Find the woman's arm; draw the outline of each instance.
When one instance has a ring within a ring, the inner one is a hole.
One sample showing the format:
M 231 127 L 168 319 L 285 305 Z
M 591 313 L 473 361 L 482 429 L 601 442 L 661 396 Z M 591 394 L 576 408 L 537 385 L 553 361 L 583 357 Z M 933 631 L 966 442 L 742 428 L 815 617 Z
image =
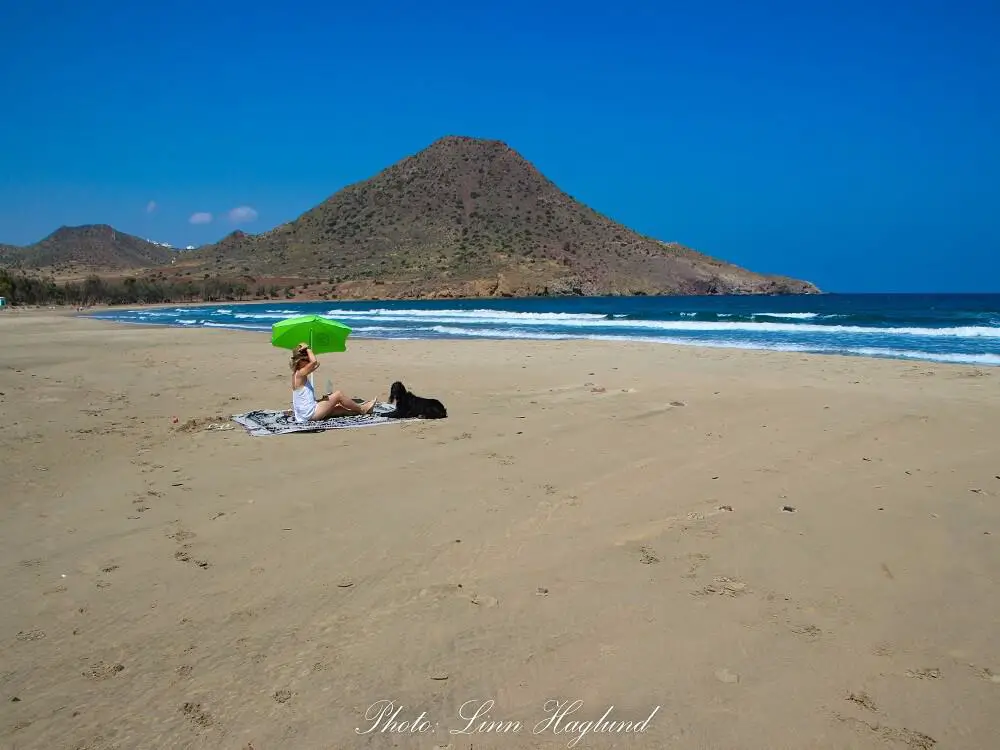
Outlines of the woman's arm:
M 302 370 L 306 375 L 310 374 L 319 368 L 320 364 L 311 348 L 306 343 L 301 344 L 309 359 L 309 364 Z

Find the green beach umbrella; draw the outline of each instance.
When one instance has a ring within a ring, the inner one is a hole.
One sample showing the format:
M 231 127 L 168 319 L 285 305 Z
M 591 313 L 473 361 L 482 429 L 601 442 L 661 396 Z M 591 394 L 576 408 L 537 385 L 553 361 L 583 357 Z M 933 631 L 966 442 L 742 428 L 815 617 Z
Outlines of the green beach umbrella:
M 346 351 L 346 341 L 351 331 L 349 327 L 337 321 L 317 315 L 304 315 L 280 321 L 272 326 L 272 346 L 292 350 L 300 343 L 307 342 L 315 354 L 320 354 Z

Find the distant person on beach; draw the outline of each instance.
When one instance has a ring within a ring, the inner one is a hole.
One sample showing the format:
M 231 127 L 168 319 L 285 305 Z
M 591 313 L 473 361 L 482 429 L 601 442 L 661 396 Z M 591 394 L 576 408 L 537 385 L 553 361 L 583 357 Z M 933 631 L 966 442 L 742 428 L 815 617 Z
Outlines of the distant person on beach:
M 351 399 L 346 398 L 342 392 L 336 391 L 317 399 L 312 382 L 308 377 L 321 366 L 307 343 L 301 343 L 293 350 L 290 363 L 292 371 L 292 409 L 291 414 L 296 422 L 303 423 L 322 420 L 338 416 L 371 414 L 377 402 L 376 398 L 359 405 Z

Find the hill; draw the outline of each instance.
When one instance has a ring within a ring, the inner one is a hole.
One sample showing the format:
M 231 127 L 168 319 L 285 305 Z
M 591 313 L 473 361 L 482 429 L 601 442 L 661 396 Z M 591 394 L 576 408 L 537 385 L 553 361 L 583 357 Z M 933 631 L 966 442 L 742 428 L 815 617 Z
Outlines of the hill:
M 85 225 L 74 227 L 62 227 L 35 244 L 24 247 L 0 246 L 0 265 L 14 266 L 26 270 L 44 270 L 60 274 L 90 272 L 115 272 L 158 267 L 170 264 L 177 252 L 165 245 L 148 241 L 116 230 L 108 225 Z
M 787 294 L 819 292 L 812 284 L 784 277 L 761 275 L 702 254 L 684 246 L 643 236 L 578 202 L 557 187 L 524 158 L 501 141 L 448 136 L 366 180 L 347 187 L 293 221 L 256 236 L 235 232 L 221 241 L 186 254 L 177 265 L 222 275 L 287 276 L 326 281 L 336 295 L 367 297 L 529 295 L 536 294 Z
M 780 276 L 762 275 L 705 255 L 687 247 L 638 234 L 567 195 L 504 142 L 449 135 L 364 181 L 344 188 L 293 221 L 256 236 L 236 231 L 215 244 L 184 252 L 100 225 L 62 227 L 38 243 L 22 248 L 0 245 L 0 265 L 67 278 L 91 274 L 127 276 L 138 272 L 179 283 L 212 276 L 261 288 L 284 288 L 286 296 L 331 296 L 365 298 L 516 296 L 547 294 L 795 294 L 819 292 L 811 283 Z
M 0 244 L 0 267 L 13 265 L 17 261 L 22 249 L 11 245 Z

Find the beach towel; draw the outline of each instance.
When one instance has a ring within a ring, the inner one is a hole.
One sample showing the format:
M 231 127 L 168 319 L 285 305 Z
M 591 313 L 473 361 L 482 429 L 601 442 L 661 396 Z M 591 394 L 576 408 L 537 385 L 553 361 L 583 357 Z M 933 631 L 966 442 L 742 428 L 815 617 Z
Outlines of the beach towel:
M 292 416 L 284 411 L 258 410 L 232 416 L 232 420 L 245 428 L 251 436 L 279 435 L 302 432 L 317 432 L 327 430 L 370 426 L 403 422 L 412 420 L 392 419 L 384 415 L 395 411 L 394 405 L 379 403 L 372 414 L 364 415 L 353 415 L 334 417 L 324 420 L 305 423 L 297 423 Z

